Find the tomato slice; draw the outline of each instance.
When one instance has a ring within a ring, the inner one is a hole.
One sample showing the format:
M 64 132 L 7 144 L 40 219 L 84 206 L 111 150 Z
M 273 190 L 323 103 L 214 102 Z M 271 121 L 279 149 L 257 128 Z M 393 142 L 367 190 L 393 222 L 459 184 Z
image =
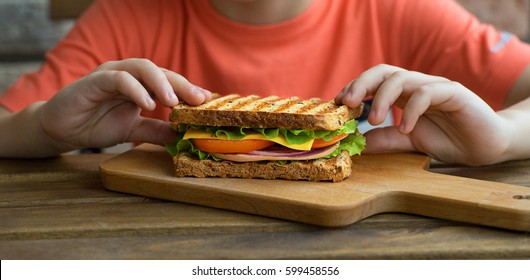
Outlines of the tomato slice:
M 336 136 L 329 141 L 325 141 L 322 139 L 315 139 L 313 143 L 312 148 L 320 148 L 332 145 L 347 137 L 348 135 L 346 132 L 345 134 L 341 134 Z
M 275 144 L 274 142 L 265 140 L 248 139 L 246 140 L 233 140 L 211 139 L 190 139 L 195 147 L 205 152 L 212 153 L 246 153 L 262 149 Z

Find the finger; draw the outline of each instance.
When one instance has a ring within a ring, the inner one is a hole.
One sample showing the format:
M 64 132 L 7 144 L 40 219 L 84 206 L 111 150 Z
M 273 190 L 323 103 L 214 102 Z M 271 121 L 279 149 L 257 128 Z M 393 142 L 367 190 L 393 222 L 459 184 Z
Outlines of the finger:
M 382 64 L 371 68 L 364 72 L 355 80 L 351 82 L 340 92 L 335 101 L 340 104 L 345 104 L 351 107 L 355 107 L 359 106 L 363 99 L 374 94 L 382 83 L 386 80 L 386 78 L 396 71 L 403 71 L 403 69 L 398 67 Z
M 351 85 L 356 81 L 354 80 L 347 84 L 335 98 L 334 101 L 337 105 L 346 105 L 352 107 L 356 107 L 360 105 L 360 103 L 358 103 L 349 96 L 347 96 L 351 94 L 350 89 Z
M 144 110 L 153 110 L 156 106 L 154 101 L 149 94 L 149 93 L 139 81 L 128 72 L 122 71 L 107 71 L 103 72 L 99 72 L 93 73 L 89 76 L 90 84 L 96 86 L 101 90 L 112 95 L 120 94 L 124 98 L 130 100 Z M 108 100 L 109 96 L 105 95 L 100 96 L 96 95 L 92 95 L 88 97 L 97 102 Z
M 372 124 L 379 124 L 383 122 L 390 107 L 394 104 L 396 104 L 402 107 L 408 100 L 413 92 L 414 92 L 420 87 L 426 84 L 444 82 L 448 81 L 447 79 L 440 77 L 428 75 L 413 71 L 403 71 L 399 70 L 390 74 L 379 87 L 376 92 L 372 104 L 372 110 L 369 119 Z
M 163 145 L 170 142 L 174 140 L 176 136 L 176 132 L 172 129 L 170 124 L 161 120 L 154 119 L 150 118 L 140 117 L 135 127 L 132 131 L 127 140 L 127 142 L 145 142 L 159 145 Z
M 458 101 L 457 98 L 464 98 L 468 95 L 463 91 L 467 91 L 464 87 L 457 83 L 449 81 L 445 82 L 432 83 L 421 86 L 413 91 L 408 101 L 404 107 L 403 114 L 399 128 L 399 131 L 404 134 L 408 134 L 413 130 L 421 115 L 422 115 L 430 109 L 442 112 L 452 112 L 460 110 L 465 102 Z
M 184 77 L 172 71 L 167 70 L 163 69 L 165 75 L 167 79 L 177 94 L 185 103 L 193 105 L 199 105 L 207 101 L 211 100 L 212 96 L 211 92 L 202 88 L 191 83 Z M 164 104 L 167 106 L 172 106 L 177 104 Z
M 97 68 L 100 70 L 112 70 L 125 71 L 129 73 L 134 77 L 139 80 L 141 84 L 159 100 L 163 105 L 172 106 L 178 104 L 179 100 L 171 84 L 165 74 L 164 71 L 148 59 L 141 59 L 134 58 L 118 61 L 108 62 Z
M 366 148 L 363 152 L 368 154 L 373 153 L 405 152 L 417 151 L 408 135 L 405 135 L 399 132 L 397 127 L 393 126 L 389 126 L 387 127 L 375 128 L 366 132 L 365 135 L 367 143 Z

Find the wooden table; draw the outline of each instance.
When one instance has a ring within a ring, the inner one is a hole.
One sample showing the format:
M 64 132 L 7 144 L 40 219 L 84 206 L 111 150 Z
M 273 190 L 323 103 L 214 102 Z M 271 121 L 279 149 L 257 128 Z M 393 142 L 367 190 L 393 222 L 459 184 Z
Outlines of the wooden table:
M 530 258 L 530 234 L 411 215 L 392 213 L 374 216 L 349 226 L 338 228 L 327 228 L 181 203 L 164 201 L 108 191 L 103 187 L 98 169 L 100 163 L 115 155 L 103 154 L 69 155 L 45 160 L 0 160 L 0 259 L 435 259 Z M 520 185 L 530 187 L 530 159 L 479 168 L 459 167 L 436 164 L 430 168 L 435 172 Z

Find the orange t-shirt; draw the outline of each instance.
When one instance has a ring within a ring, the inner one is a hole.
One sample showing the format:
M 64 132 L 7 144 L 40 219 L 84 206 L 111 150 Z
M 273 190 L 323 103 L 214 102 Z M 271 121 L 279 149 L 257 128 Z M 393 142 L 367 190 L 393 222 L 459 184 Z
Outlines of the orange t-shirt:
M 39 71 L 22 77 L 0 97 L 0 104 L 13 111 L 20 110 L 32 102 L 50 99 L 59 89 L 86 74 L 104 62 L 134 57 L 148 58 L 158 65 L 181 74 L 194 83 L 215 92 L 286 96 L 319 97 L 325 100 L 333 99 L 342 88 L 366 69 L 381 63 L 396 65 L 404 68 L 447 77 L 460 82 L 482 97 L 495 109 L 500 109 L 504 99 L 515 80 L 530 62 L 530 47 L 514 37 L 497 31 L 490 26 L 481 24 L 471 15 L 451 0 L 396 0 L 392 1 L 366 0 L 315 0 L 304 12 L 292 19 L 280 23 L 267 25 L 252 25 L 235 22 L 220 15 L 207 0 L 102 0 L 96 2 L 80 19 L 68 35 L 54 48 L 48 52 L 45 63 Z M 167 120 L 169 108 L 159 108 L 145 115 Z

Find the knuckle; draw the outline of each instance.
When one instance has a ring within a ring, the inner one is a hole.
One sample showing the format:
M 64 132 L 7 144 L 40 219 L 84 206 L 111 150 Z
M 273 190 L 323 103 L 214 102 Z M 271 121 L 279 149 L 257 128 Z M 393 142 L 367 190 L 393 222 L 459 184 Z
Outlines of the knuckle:
M 155 65 L 151 60 L 144 58 L 132 58 L 131 61 L 138 65 L 142 67 L 154 67 Z
M 114 70 L 116 71 L 110 71 L 107 73 L 113 77 L 111 78 L 115 80 L 118 82 L 123 82 L 128 81 L 131 77 L 132 75 L 126 71 L 118 70 Z
M 166 74 L 170 80 L 172 80 L 180 84 L 183 84 L 187 85 L 191 83 L 184 77 L 184 76 L 174 72 L 170 72 L 169 75 L 167 72 Z
M 392 65 L 384 63 L 383 63 L 376 65 L 373 69 L 379 72 L 384 73 L 390 73 L 390 74 L 398 71 L 402 71 L 406 72 L 406 70 L 402 68 Z
M 402 81 L 406 80 L 409 75 L 409 72 L 407 71 L 402 70 L 398 70 L 391 73 L 390 74 L 388 78 L 389 79 L 400 81 Z
M 99 65 L 96 69 L 96 71 L 101 70 L 111 69 L 115 67 L 115 65 L 119 62 L 117 61 L 108 61 Z
M 404 85 L 409 79 L 410 75 L 410 72 L 403 70 L 395 70 L 397 71 L 389 72 L 385 78 L 386 81 L 390 81 L 392 83 Z
M 428 94 L 433 91 L 432 90 L 433 85 L 431 84 L 426 84 L 422 85 L 418 86 L 419 87 L 415 89 L 415 93 L 420 95 L 424 95 Z
M 380 69 L 388 69 L 394 67 L 390 65 L 385 63 L 381 63 L 377 65 L 373 68 Z
M 446 81 L 453 87 L 460 89 L 467 89 L 464 85 L 459 82 L 455 81 L 448 81 L 450 80 Z

